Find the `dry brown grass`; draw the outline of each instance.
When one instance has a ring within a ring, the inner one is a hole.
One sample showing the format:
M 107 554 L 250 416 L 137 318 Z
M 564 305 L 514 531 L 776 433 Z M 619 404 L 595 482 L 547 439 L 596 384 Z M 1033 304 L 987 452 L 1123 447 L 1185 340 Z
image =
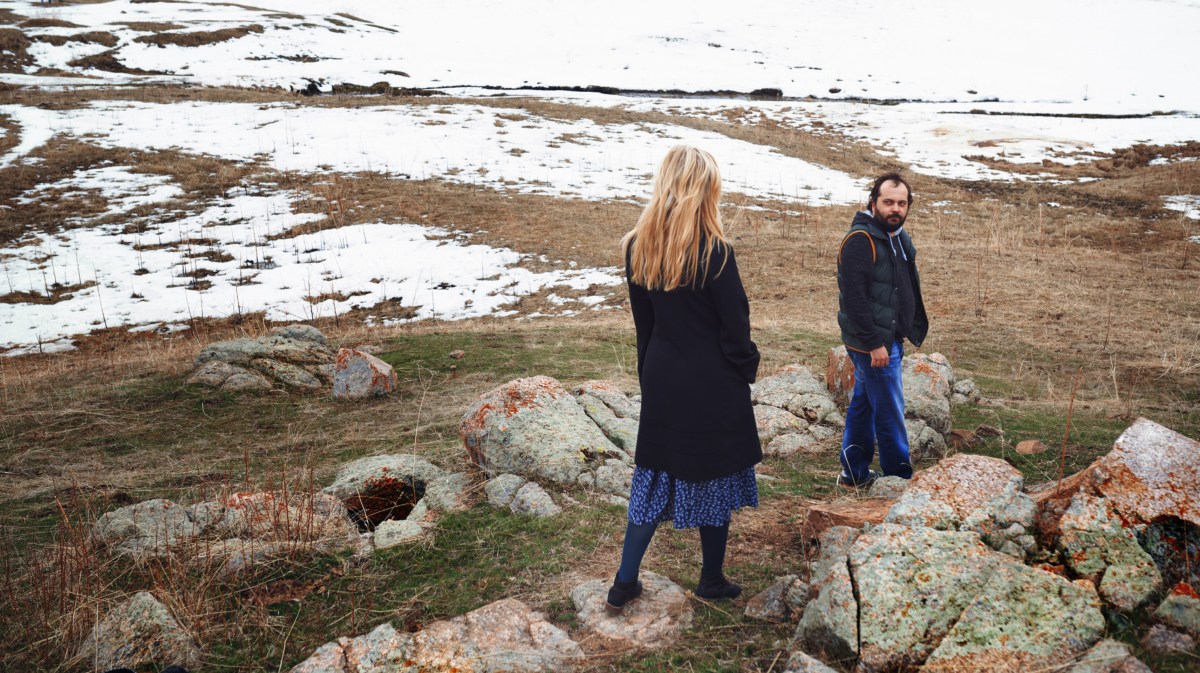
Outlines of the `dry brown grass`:
M 27 52 L 30 42 L 22 31 L 11 28 L 0 28 L 0 72 L 7 73 L 23 73 L 26 66 L 33 65 L 34 60 Z
M 77 28 L 82 27 L 77 24 L 64 20 L 55 18 L 43 17 L 45 18 L 34 18 L 21 21 L 18 25 L 23 28 L 54 28 L 58 27 L 67 28 Z
M 79 58 L 68 62 L 69 67 L 84 69 L 93 69 L 117 73 L 147 75 L 162 75 L 167 73 L 160 71 L 144 70 L 136 68 L 130 68 L 117 59 L 115 51 L 110 51 Z
M 42 35 L 34 36 L 34 41 L 45 42 L 57 46 L 61 46 L 71 42 L 75 42 L 99 44 L 111 48 L 116 46 L 119 42 L 119 38 L 111 33 L 103 31 L 89 31 L 87 32 L 70 35 Z
M 124 26 L 132 30 L 142 32 L 158 32 L 185 29 L 185 25 L 169 22 L 114 22 L 114 25 L 119 25 Z
M 227 28 L 213 31 L 163 32 L 135 37 L 136 42 L 156 45 L 162 47 L 169 45 L 187 47 L 194 47 L 220 43 L 239 38 L 251 34 L 261 34 L 264 30 L 262 26 L 257 24 Z

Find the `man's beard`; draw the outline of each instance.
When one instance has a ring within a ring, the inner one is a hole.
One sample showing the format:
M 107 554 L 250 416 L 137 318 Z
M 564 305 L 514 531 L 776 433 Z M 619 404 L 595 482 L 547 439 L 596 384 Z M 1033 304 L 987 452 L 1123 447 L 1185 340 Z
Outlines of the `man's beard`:
M 890 222 L 878 212 L 874 214 L 874 218 L 877 225 L 887 233 L 892 233 L 898 230 L 903 226 L 907 216 L 899 216 L 897 221 Z

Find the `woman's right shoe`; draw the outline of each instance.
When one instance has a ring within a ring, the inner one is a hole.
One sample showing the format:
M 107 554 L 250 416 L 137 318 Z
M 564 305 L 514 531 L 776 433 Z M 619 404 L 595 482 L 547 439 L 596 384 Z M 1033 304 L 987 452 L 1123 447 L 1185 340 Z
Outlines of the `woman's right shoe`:
M 623 582 L 614 577 L 614 582 L 608 592 L 605 610 L 611 616 L 617 616 L 621 614 L 627 604 L 641 595 L 644 589 L 641 581 Z
M 696 596 L 709 600 L 737 598 L 741 594 L 742 590 L 740 586 L 730 581 L 722 575 L 712 577 L 706 577 L 702 576 L 694 592 Z

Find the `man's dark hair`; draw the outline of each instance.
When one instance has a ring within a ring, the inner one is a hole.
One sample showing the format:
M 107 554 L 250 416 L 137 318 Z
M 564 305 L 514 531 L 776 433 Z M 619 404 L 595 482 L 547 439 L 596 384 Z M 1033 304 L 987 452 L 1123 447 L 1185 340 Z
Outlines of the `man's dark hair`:
M 907 197 L 910 209 L 914 200 L 912 189 L 908 182 L 897 172 L 890 172 L 876 178 L 870 192 L 867 206 L 870 210 L 874 202 L 878 198 L 882 186 L 886 183 L 892 182 L 903 185 L 906 189 L 908 194 Z

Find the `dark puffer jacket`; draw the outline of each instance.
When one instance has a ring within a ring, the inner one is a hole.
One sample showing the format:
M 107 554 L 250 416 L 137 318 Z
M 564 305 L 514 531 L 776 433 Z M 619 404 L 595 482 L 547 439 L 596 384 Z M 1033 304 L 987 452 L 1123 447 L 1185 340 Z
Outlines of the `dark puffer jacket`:
M 849 349 L 865 352 L 890 344 L 896 337 L 898 309 L 898 292 L 901 284 L 898 275 L 899 266 L 894 260 L 889 235 L 878 226 L 870 215 L 859 211 L 839 249 L 837 264 L 837 275 L 839 287 L 839 306 L 838 319 L 842 341 Z M 916 347 L 922 343 L 928 332 L 928 320 L 922 298 L 916 262 L 916 250 L 908 234 L 902 231 L 895 237 L 908 259 L 906 266 L 911 272 L 911 285 L 914 303 L 913 323 L 906 336 Z M 867 274 L 848 273 L 845 268 L 843 257 L 847 243 L 855 236 L 866 237 L 871 243 L 871 272 Z

